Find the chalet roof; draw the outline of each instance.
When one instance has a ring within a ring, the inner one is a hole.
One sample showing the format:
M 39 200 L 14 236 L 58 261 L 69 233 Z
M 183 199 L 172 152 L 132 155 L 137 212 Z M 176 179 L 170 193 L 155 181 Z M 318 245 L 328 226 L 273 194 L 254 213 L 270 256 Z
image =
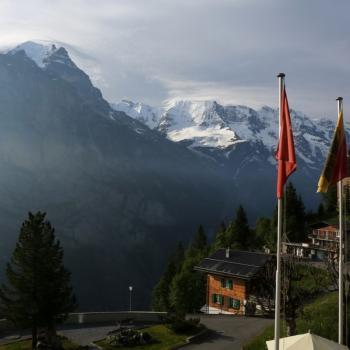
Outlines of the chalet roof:
M 315 223 L 310 225 L 311 228 L 314 229 L 318 229 L 323 228 L 331 225 L 329 224 L 331 223 L 323 222 L 317 222 Z
M 257 252 L 253 252 L 230 250 L 228 259 L 226 256 L 226 249 L 220 249 L 205 259 L 197 266 L 195 266 L 194 270 L 215 274 L 231 276 L 247 280 L 251 279 L 265 264 L 268 260 L 272 259 L 272 255 Z
M 326 229 L 331 228 L 337 230 L 339 229 L 339 219 L 337 218 L 329 220 L 326 222 L 318 222 L 311 225 L 309 226 L 313 229 Z M 344 223 L 347 230 L 348 232 L 350 229 L 350 222 L 348 221 Z
M 335 232 L 339 230 L 339 225 L 328 225 L 330 226 L 327 226 L 317 229 L 322 231 L 324 230 L 325 231 L 333 231 Z

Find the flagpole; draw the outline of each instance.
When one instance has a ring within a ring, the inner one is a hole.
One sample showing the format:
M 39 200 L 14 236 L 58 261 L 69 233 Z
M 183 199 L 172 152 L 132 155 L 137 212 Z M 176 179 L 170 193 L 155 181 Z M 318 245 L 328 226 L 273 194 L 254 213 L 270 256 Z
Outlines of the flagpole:
M 343 307 L 343 197 L 342 180 L 339 180 L 337 186 L 338 184 L 338 192 L 339 214 L 339 280 L 338 315 L 338 343 L 343 345 L 343 326 L 344 322 Z M 338 119 L 340 114 L 343 110 L 343 100 L 342 96 L 337 98 L 338 112 Z
M 274 336 L 275 344 L 275 350 L 279 350 L 280 328 L 280 309 L 281 279 L 281 247 L 282 225 L 282 198 L 278 198 L 278 212 L 277 235 L 277 252 L 276 257 L 277 261 L 276 276 L 275 301 L 275 332 Z M 279 125 L 281 125 L 282 111 L 282 95 L 284 87 L 284 80 L 285 74 L 281 73 L 277 75 L 279 82 Z M 280 134 L 280 127 L 279 132 Z

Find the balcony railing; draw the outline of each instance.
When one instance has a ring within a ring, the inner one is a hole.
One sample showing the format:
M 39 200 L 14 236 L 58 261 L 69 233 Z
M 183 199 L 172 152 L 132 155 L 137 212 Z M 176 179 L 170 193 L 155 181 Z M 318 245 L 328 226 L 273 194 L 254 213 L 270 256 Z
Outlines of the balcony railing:
M 339 240 L 339 231 L 329 231 L 317 230 L 313 230 L 310 238 L 316 238 L 322 240 L 336 241 Z

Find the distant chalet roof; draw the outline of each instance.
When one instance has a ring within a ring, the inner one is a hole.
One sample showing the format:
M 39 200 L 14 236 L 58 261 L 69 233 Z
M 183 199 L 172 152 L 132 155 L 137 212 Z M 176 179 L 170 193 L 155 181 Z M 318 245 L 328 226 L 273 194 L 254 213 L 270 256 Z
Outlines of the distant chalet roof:
M 321 222 L 317 222 L 313 224 L 312 224 L 309 226 L 313 229 L 318 229 L 323 228 L 331 225 L 329 224 L 331 223 L 329 223 L 322 221 Z
M 326 222 L 318 222 L 311 225 L 309 226 L 313 229 L 322 229 L 329 230 L 334 229 L 338 230 L 339 228 L 339 219 L 335 218 L 337 219 L 329 220 Z M 347 231 L 349 231 L 350 229 L 350 222 L 348 221 L 344 223 Z
M 219 249 L 210 256 L 204 259 L 199 265 L 194 267 L 195 270 L 203 272 L 235 277 L 247 280 L 249 280 L 265 265 L 268 260 L 272 259 L 272 255 L 263 253 L 255 252 L 242 251 L 230 250 L 228 259 L 226 257 L 226 249 Z

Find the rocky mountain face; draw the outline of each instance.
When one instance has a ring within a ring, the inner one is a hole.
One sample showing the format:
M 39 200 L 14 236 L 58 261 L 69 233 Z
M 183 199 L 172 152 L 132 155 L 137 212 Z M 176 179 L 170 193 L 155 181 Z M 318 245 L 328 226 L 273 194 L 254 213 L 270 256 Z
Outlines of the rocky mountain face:
M 273 208 L 275 201 L 276 162 L 274 156 L 278 138 L 278 111 L 269 107 L 263 107 L 259 111 L 245 106 L 223 106 L 214 101 L 183 101 L 175 100 L 169 101 L 159 108 L 155 108 L 139 103 L 124 101 L 113 105 L 113 109 L 122 111 L 151 128 L 157 130 L 170 140 L 183 144 L 196 153 L 208 158 L 226 171 L 227 175 L 231 177 L 239 197 L 251 210 L 261 214 Z M 315 194 L 316 186 L 334 131 L 335 123 L 325 119 L 316 120 L 292 109 L 291 113 L 298 166 L 298 170 L 291 178 L 309 208 L 315 207 L 320 198 Z
M 0 226 L 2 234 L 1 250 L 1 272 L 9 258 L 18 234 L 21 222 L 25 219 L 28 211 L 42 210 L 46 212 L 64 246 L 67 265 L 70 269 L 81 310 L 126 309 L 128 304 L 128 285 L 134 285 L 134 306 L 141 309 L 149 306 L 151 290 L 164 267 L 163 262 L 178 241 L 188 241 L 200 222 L 209 229 L 216 228 L 220 220 L 235 209 L 237 203 L 229 190 L 230 179 L 212 163 L 188 150 L 184 145 L 170 141 L 157 131 L 153 130 L 122 112 L 113 110 L 103 98 L 100 91 L 92 85 L 88 76 L 74 64 L 64 48 L 38 46 L 34 43 L 26 43 L 0 56 Z

